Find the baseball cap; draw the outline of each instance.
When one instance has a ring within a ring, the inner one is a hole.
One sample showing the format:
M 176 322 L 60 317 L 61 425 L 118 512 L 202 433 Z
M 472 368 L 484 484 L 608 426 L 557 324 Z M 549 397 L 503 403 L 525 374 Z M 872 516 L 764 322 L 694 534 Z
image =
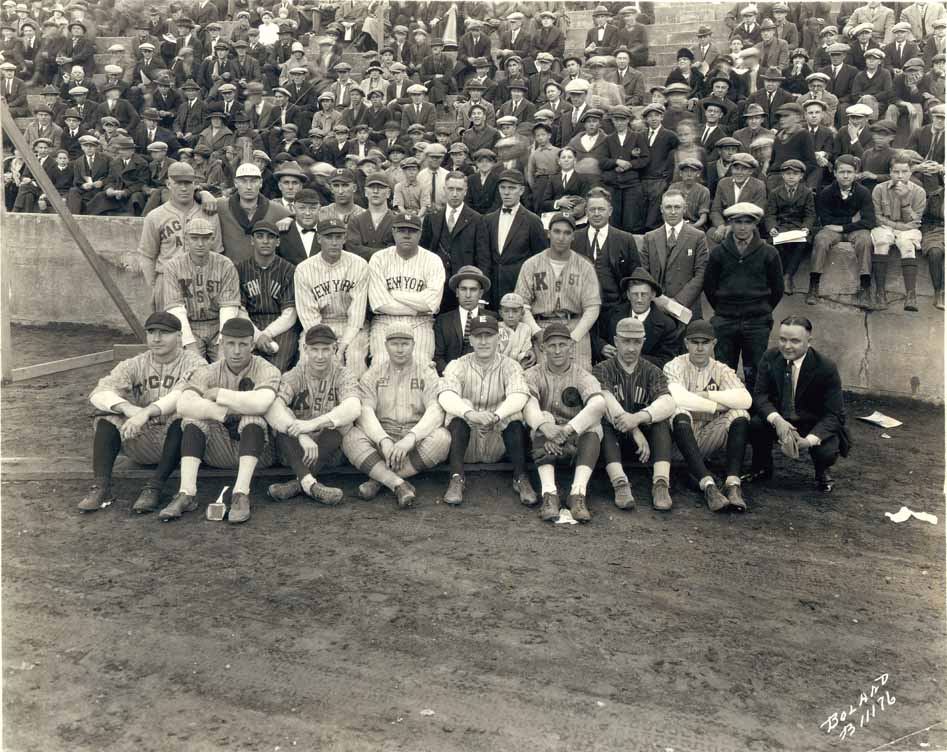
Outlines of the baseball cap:
M 321 201 L 319 195 L 315 190 L 306 188 L 301 190 L 296 194 L 295 203 L 312 204 L 320 205 Z
M 253 337 L 255 333 L 253 323 L 248 319 L 235 317 L 227 320 L 221 329 L 221 335 L 235 337 Z
M 500 307 L 517 308 L 522 308 L 525 306 L 525 302 L 522 296 L 516 293 L 511 292 L 503 295 L 500 301 Z
M 179 319 L 174 315 L 165 311 L 160 311 L 150 314 L 145 322 L 144 327 L 146 331 L 155 330 L 174 332 L 178 332 L 182 331 L 182 325 Z
M 633 318 L 620 319 L 616 327 L 616 336 L 635 338 L 644 338 L 645 334 L 644 324 L 640 320 Z
M 558 322 L 554 322 L 545 328 L 542 335 L 542 342 L 545 343 L 554 338 L 559 337 L 571 339 L 571 334 L 568 328 L 565 324 Z
M 374 185 L 382 185 L 391 189 L 391 181 L 385 173 L 377 172 L 369 176 L 368 177 L 365 182 L 365 186 L 368 187 Z
M 411 228 L 417 230 L 421 230 L 421 219 L 417 214 L 410 212 L 405 212 L 397 215 L 392 223 L 392 228 Z
M 329 344 L 337 342 L 337 336 L 333 330 L 328 326 L 324 324 L 317 324 L 306 331 L 305 338 L 305 344 L 309 345 L 322 344 Z
M 235 175 L 236 178 L 245 177 L 254 177 L 259 178 L 263 176 L 258 166 L 252 163 L 242 163 L 237 169 Z
M 560 222 L 564 222 L 570 225 L 570 227 L 574 230 L 576 226 L 575 220 L 571 213 L 557 212 L 551 219 L 549 223 L 550 230 L 553 224 Z
M 345 234 L 347 231 L 347 227 L 340 219 L 332 217 L 318 223 L 317 228 L 319 235 L 325 235 L 338 233 Z
M 713 327 L 708 321 L 701 319 L 693 319 L 686 327 L 684 335 L 684 339 L 702 339 L 711 340 L 715 338 L 715 333 Z
M 521 171 L 514 169 L 509 169 L 502 172 L 499 176 L 498 183 L 508 182 L 520 185 L 525 185 L 525 180 Z
M 206 219 L 200 216 L 198 216 L 191 219 L 186 226 L 186 233 L 189 235 L 211 235 L 215 234 L 214 226 Z
M 469 335 L 488 333 L 486 334 L 494 334 L 498 333 L 498 320 L 492 316 L 482 315 L 467 320 L 469 321 Z
M 329 180 L 330 184 L 335 183 L 352 183 L 356 182 L 354 174 L 351 169 L 339 168 L 331 175 Z
M 387 341 L 394 339 L 403 339 L 414 340 L 413 332 L 406 326 L 394 326 L 386 332 L 385 339 Z
M 255 234 L 258 232 L 266 232 L 276 237 L 279 237 L 280 233 L 275 224 L 269 221 L 264 220 L 260 220 L 253 225 L 251 232 L 251 234 Z

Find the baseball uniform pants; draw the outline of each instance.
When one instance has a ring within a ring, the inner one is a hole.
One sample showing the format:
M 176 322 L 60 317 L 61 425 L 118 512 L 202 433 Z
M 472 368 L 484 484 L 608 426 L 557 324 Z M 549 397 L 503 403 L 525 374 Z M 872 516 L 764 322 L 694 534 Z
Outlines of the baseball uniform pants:
M 203 463 L 215 468 L 238 469 L 240 457 L 245 455 L 258 457 L 259 462 L 258 467 L 269 467 L 273 461 L 273 447 L 267 439 L 267 424 L 263 416 L 231 416 L 225 423 L 209 420 L 184 419 L 182 423 L 184 432 L 184 439 L 182 443 L 182 456 L 197 457 Z
M 858 270 L 860 275 L 870 275 L 871 270 L 872 239 L 868 230 L 859 230 L 849 233 L 839 233 L 823 228 L 814 237 L 810 268 L 811 273 L 823 273 L 831 248 L 840 241 L 848 241 L 854 246 L 856 254 Z
M 433 324 L 433 318 L 429 316 L 396 316 L 381 314 L 374 316 L 371 323 L 370 336 L 370 348 L 373 365 L 380 362 L 386 362 L 388 358 L 385 342 L 385 337 L 388 331 L 394 327 L 407 327 L 413 332 L 415 340 L 415 357 L 417 364 L 433 363 L 435 344 Z
M 502 423 L 487 431 L 482 431 L 477 427 L 472 427 L 462 418 L 454 417 L 448 424 L 451 440 L 449 459 L 451 473 L 463 475 L 465 463 L 487 463 L 498 462 L 506 453 L 514 466 L 514 472 L 517 476 L 526 472 L 526 460 L 527 434 L 525 426 L 520 420 L 511 420 L 505 424 Z
M 326 467 L 336 467 L 341 464 L 343 455 L 341 450 L 342 436 L 338 430 L 332 429 L 328 429 L 315 433 L 307 434 L 318 446 L 318 456 L 315 462 L 309 467 L 305 462 L 303 449 L 298 438 L 282 433 L 276 433 L 275 440 L 278 456 L 281 464 L 291 467 L 300 481 L 311 473 L 314 477 Z
M 561 446 L 563 453 L 559 455 L 547 454 L 544 447 L 545 437 L 537 430 L 532 431 L 530 435 L 533 459 L 537 465 L 546 464 L 571 463 L 574 459 L 574 464 L 594 467 L 598 460 L 603 432 L 600 423 L 574 437 Z M 557 421 L 551 413 L 543 411 L 543 424 L 547 422 L 554 422 L 561 426 L 566 423 L 562 421 Z
M 163 423 L 148 421 L 137 436 L 123 440 L 119 431 L 127 419 L 119 415 L 98 416 L 94 423 L 93 468 L 95 479 L 111 479 L 115 461 L 122 449 L 130 459 L 140 464 L 157 465 L 150 483 L 161 487 L 181 461 L 182 426 L 180 419 Z
M 613 427 L 607 420 L 602 420 L 602 427 L 603 434 L 602 443 L 602 454 L 606 465 L 614 463 L 637 462 L 636 455 L 637 448 L 630 434 L 624 434 Z M 671 434 L 668 420 L 657 423 L 638 426 L 650 444 L 650 463 L 661 462 L 670 462 L 671 450 Z
M 773 447 L 777 440 L 775 428 L 762 417 L 754 416 L 751 420 L 749 426 L 749 440 L 752 447 L 752 471 L 758 471 L 766 469 L 772 470 L 773 463 L 772 456 Z M 815 470 L 816 477 L 821 477 L 837 461 L 839 454 L 839 439 L 836 434 L 814 447 L 810 447 L 809 451 Z M 800 435 L 804 436 L 809 433 L 798 426 Z
M 407 454 L 407 463 L 395 472 L 400 478 L 408 478 L 437 466 L 447 458 L 451 443 L 451 433 L 445 428 L 440 427 L 416 444 L 415 448 Z M 371 470 L 379 464 L 385 465 L 385 460 L 378 447 L 359 426 L 353 426 L 342 441 L 342 449 L 349 462 L 367 475 L 371 476 Z M 403 438 L 404 434 L 395 434 L 390 437 L 396 442 Z
M 672 420 L 674 442 L 680 455 L 684 460 L 691 475 L 698 481 L 710 475 L 703 458 L 725 447 L 727 451 L 727 462 L 726 477 L 740 477 L 748 437 L 749 423 L 749 413 L 745 410 L 731 409 L 712 418 L 694 428 L 692 417 L 686 410 L 678 410 Z

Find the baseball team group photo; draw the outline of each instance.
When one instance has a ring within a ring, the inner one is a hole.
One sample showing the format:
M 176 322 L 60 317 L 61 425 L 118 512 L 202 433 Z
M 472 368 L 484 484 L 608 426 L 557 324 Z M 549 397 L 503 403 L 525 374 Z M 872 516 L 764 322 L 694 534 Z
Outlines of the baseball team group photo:
M 4 202 L 0 220 L 0 307 L 4 747 L 13 750 L 688 750 L 947 749 L 944 491 L 944 204 L 947 8 L 942 0 L 772 3 L 213 0 L 4 0 L 0 12 L 0 93 Z

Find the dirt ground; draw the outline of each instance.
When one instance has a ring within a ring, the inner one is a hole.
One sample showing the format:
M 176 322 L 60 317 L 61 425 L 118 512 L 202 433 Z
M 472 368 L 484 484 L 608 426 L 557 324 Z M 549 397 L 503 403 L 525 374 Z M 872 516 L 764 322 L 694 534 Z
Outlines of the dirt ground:
M 264 501 L 264 485 L 255 486 L 253 519 L 241 528 L 207 522 L 199 512 L 174 525 L 128 514 L 139 482 L 118 482 L 119 503 L 89 516 L 74 510 L 87 485 L 77 481 L 6 482 L 2 489 L 3 748 L 7 750 L 271 750 L 448 752 L 942 749 L 947 746 L 945 675 L 943 411 L 902 402 L 850 399 L 849 416 L 881 409 L 906 423 L 886 432 L 853 419 L 855 451 L 838 466 L 836 493 L 822 497 L 811 486 L 811 466 L 777 461 L 777 481 L 748 488 L 749 514 L 711 515 L 677 476 L 672 483 L 676 508 L 667 515 L 650 510 L 646 479 L 639 472 L 632 480 L 640 508 L 626 514 L 609 505 L 605 479 L 593 479 L 589 526 L 546 525 L 514 500 L 507 473 L 471 476 L 467 504 L 457 509 L 434 503 L 447 482 L 442 472 L 421 480 L 418 508 L 399 513 L 390 494 L 370 503 L 354 499 L 356 477 L 341 479 L 348 497 L 341 508 Z M 87 394 L 105 365 L 3 388 L 2 456 L 90 456 Z M 854 705 L 886 673 L 884 710 L 877 694 L 865 706 L 875 712 L 844 741 L 819 724 Z M 30 339 L 37 360 L 48 359 L 62 333 L 18 328 L 15 337 Z M 913 520 L 897 526 L 882 515 L 903 505 L 938 514 L 937 526 Z M 211 480 L 198 489 L 209 502 L 221 485 Z M 83 344 L 101 350 L 102 332 Z

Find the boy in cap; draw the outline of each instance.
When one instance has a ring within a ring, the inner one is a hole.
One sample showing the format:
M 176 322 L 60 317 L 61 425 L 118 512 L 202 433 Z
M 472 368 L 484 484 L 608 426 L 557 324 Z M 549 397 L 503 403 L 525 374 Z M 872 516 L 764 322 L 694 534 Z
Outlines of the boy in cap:
M 526 371 L 525 378 L 530 390 L 530 396 L 523 411 L 524 420 L 532 430 L 531 438 L 533 454 L 541 484 L 542 502 L 540 517 L 547 521 L 557 518 L 560 510 L 560 501 L 556 484 L 555 465 L 562 461 L 575 461 L 575 476 L 566 502 L 574 518 L 580 522 L 588 522 L 592 518 L 586 503 L 587 485 L 598 458 L 602 433 L 601 421 L 605 411 L 605 401 L 595 378 L 574 361 L 575 344 L 567 325 L 554 322 L 542 332 L 542 362 Z
M 158 465 L 133 505 L 133 511 L 139 513 L 156 512 L 163 486 L 180 461 L 182 430 L 176 406 L 181 393 L 175 387 L 192 376 L 195 369 L 207 364 L 200 356 L 181 347 L 180 322 L 168 312 L 158 312 L 150 315 L 145 323 L 148 351 L 115 365 L 110 373 L 100 379 L 89 398 L 97 413 L 94 429 L 93 452 L 93 470 L 95 479 L 89 492 L 78 504 L 79 511 L 88 512 L 105 507 L 113 501 L 112 472 L 115 460 L 122 449 L 135 462 Z
M 418 184 L 418 176 L 420 165 L 417 159 L 412 156 L 403 160 L 399 165 L 403 175 L 403 181 L 399 181 L 395 186 L 392 204 L 393 209 L 400 212 L 411 212 L 421 214 L 425 214 L 430 201 L 429 196 L 423 195 Z
M 160 300 L 168 312 L 174 314 L 181 321 L 184 346 L 197 352 L 211 363 L 217 359 L 221 332 L 225 323 L 239 314 L 240 300 L 239 276 L 232 262 L 221 254 L 210 252 L 215 239 L 215 226 L 202 217 L 196 216 L 189 221 L 186 230 L 186 253 L 176 256 L 165 265 L 160 296 L 156 291 L 156 300 Z
M 500 301 L 500 319 L 498 330 L 500 340 L 499 347 L 499 353 L 517 362 L 526 369 L 535 363 L 535 357 L 532 346 L 532 335 L 529 325 L 524 321 L 525 303 L 521 295 L 513 292 L 504 295 Z
M 384 485 L 395 494 L 400 509 L 413 506 L 416 496 L 415 488 L 406 479 L 439 465 L 447 456 L 450 445 L 450 434 L 444 426 L 444 413 L 437 400 L 438 376 L 429 363 L 419 363 L 414 356 L 414 336 L 409 328 L 394 327 L 386 333 L 387 362 L 373 365 L 362 377 L 359 384 L 361 412 L 356 424 L 343 438 L 342 448 L 350 463 L 370 477 L 358 489 L 360 497 L 367 500 L 374 498 Z
M 273 500 L 284 501 L 303 494 L 325 505 L 338 505 L 343 497 L 342 489 L 322 485 L 316 477 L 323 468 L 340 465 L 342 458 L 341 445 L 344 437 L 361 413 L 357 379 L 337 358 L 337 335 L 325 324 L 318 324 L 306 331 L 303 347 L 303 356 L 297 366 L 283 376 L 276 399 L 266 414 L 267 421 L 275 433 L 275 442 L 281 458 L 291 466 L 296 478 L 288 482 L 270 485 L 268 491 Z
M 768 193 L 764 227 L 770 237 L 774 239 L 782 232 L 804 230 L 807 238 L 800 242 L 782 243 L 779 248 L 783 261 L 784 285 L 786 294 L 791 295 L 794 291 L 794 277 L 810 245 L 816 217 L 815 205 L 811 190 L 802 182 L 807 167 L 801 160 L 791 159 L 784 161 L 781 168 L 782 183 Z
M 759 163 L 750 153 L 736 153 L 731 162 L 729 176 L 722 179 L 717 185 L 711 206 L 710 219 L 712 226 L 707 235 L 709 243 L 720 243 L 727 233 L 728 226 L 725 220 L 727 210 L 735 204 L 753 203 L 760 209 L 760 219 L 765 211 L 766 201 L 766 184 L 761 180 L 753 176 L 753 171 L 759 168 Z M 739 200 L 737 200 L 737 189 L 739 189 Z
M 280 371 L 253 353 L 254 327 L 248 319 L 230 318 L 221 329 L 221 360 L 199 367 L 174 388 L 179 391 L 178 412 L 183 417 L 179 492 L 158 514 L 162 521 L 174 520 L 197 508 L 197 482 L 200 464 L 205 462 L 212 467 L 238 469 L 233 483 L 228 522 L 235 524 L 246 522 L 250 516 L 250 491 L 253 474 L 258 466 L 268 467 L 272 460 L 272 448 L 267 440 L 267 423 L 264 416 L 273 404 L 280 386 Z
M 247 316 L 254 325 L 255 334 L 254 345 L 259 354 L 278 368 L 281 372 L 285 372 L 295 363 L 297 348 L 298 329 L 294 295 L 294 266 L 276 254 L 281 234 L 274 224 L 264 220 L 254 224 L 251 234 L 254 255 L 236 266 L 240 284 L 241 313 Z
M 741 488 L 741 469 L 749 432 L 749 410 L 752 404 L 752 396 L 734 370 L 713 358 L 716 341 L 712 324 L 696 318 L 685 328 L 684 341 L 687 352 L 666 363 L 664 368 L 669 390 L 677 406 L 672 422 L 674 440 L 687 465 L 691 477 L 698 483 L 710 510 L 717 513 L 730 505 L 741 512 L 746 509 Z M 713 476 L 707 468 L 704 458 L 714 452 L 726 448 L 727 466 L 724 484 L 725 495 L 719 491 Z
M 765 212 L 757 204 L 741 201 L 723 211 L 729 228 L 721 242 L 711 249 L 704 277 L 704 292 L 715 311 L 713 322 L 716 338 L 715 357 L 735 370 L 741 359 L 746 385 L 751 389 L 755 380 L 757 364 L 766 350 L 772 323 L 772 312 L 783 297 L 784 290 L 783 271 L 778 251 L 759 236 L 758 225 Z
M 635 501 L 623 464 L 623 456 L 632 445 L 639 461 L 653 463 L 652 503 L 655 509 L 667 511 L 673 506 L 669 491 L 671 438 L 668 421 L 675 409 L 675 403 L 668 390 L 666 379 L 661 369 L 640 357 L 645 339 L 644 324 L 636 319 L 628 318 L 617 323 L 615 339 L 616 354 L 597 365 L 592 372 L 599 382 L 606 405 L 605 417 L 602 422 L 603 433 L 602 446 L 606 472 L 613 486 L 615 505 L 621 509 L 634 509 Z
M 368 261 L 379 250 L 392 246 L 395 242 L 393 231 L 393 221 L 396 215 L 388 207 L 388 201 L 391 194 L 391 185 L 387 175 L 381 172 L 374 172 L 365 179 L 365 194 L 368 200 L 367 210 L 352 218 L 348 223 L 348 232 L 346 242 L 346 249 Z
M 480 315 L 471 322 L 468 333 L 474 351 L 448 364 L 438 387 L 438 401 L 448 416 L 451 445 L 449 459 L 451 478 L 443 499 L 445 503 L 456 506 L 463 502 L 465 486 L 464 469 L 465 462 L 497 462 L 506 452 L 514 467 L 514 488 L 523 504 L 531 506 L 538 502 L 526 470 L 526 430 L 519 417 L 530 395 L 522 368 L 514 361 L 499 354 L 498 323 L 492 316 Z
M 904 63 L 904 72 L 894 77 L 894 91 L 891 103 L 884 114 L 886 119 L 898 124 L 901 113 L 907 115 L 911 132 L 919 129 L 923 126 L 924 104 L 926 99 L 924 91 L 920 84 L 924 76 L 925 62 L 919 58 L 912 58 Z

